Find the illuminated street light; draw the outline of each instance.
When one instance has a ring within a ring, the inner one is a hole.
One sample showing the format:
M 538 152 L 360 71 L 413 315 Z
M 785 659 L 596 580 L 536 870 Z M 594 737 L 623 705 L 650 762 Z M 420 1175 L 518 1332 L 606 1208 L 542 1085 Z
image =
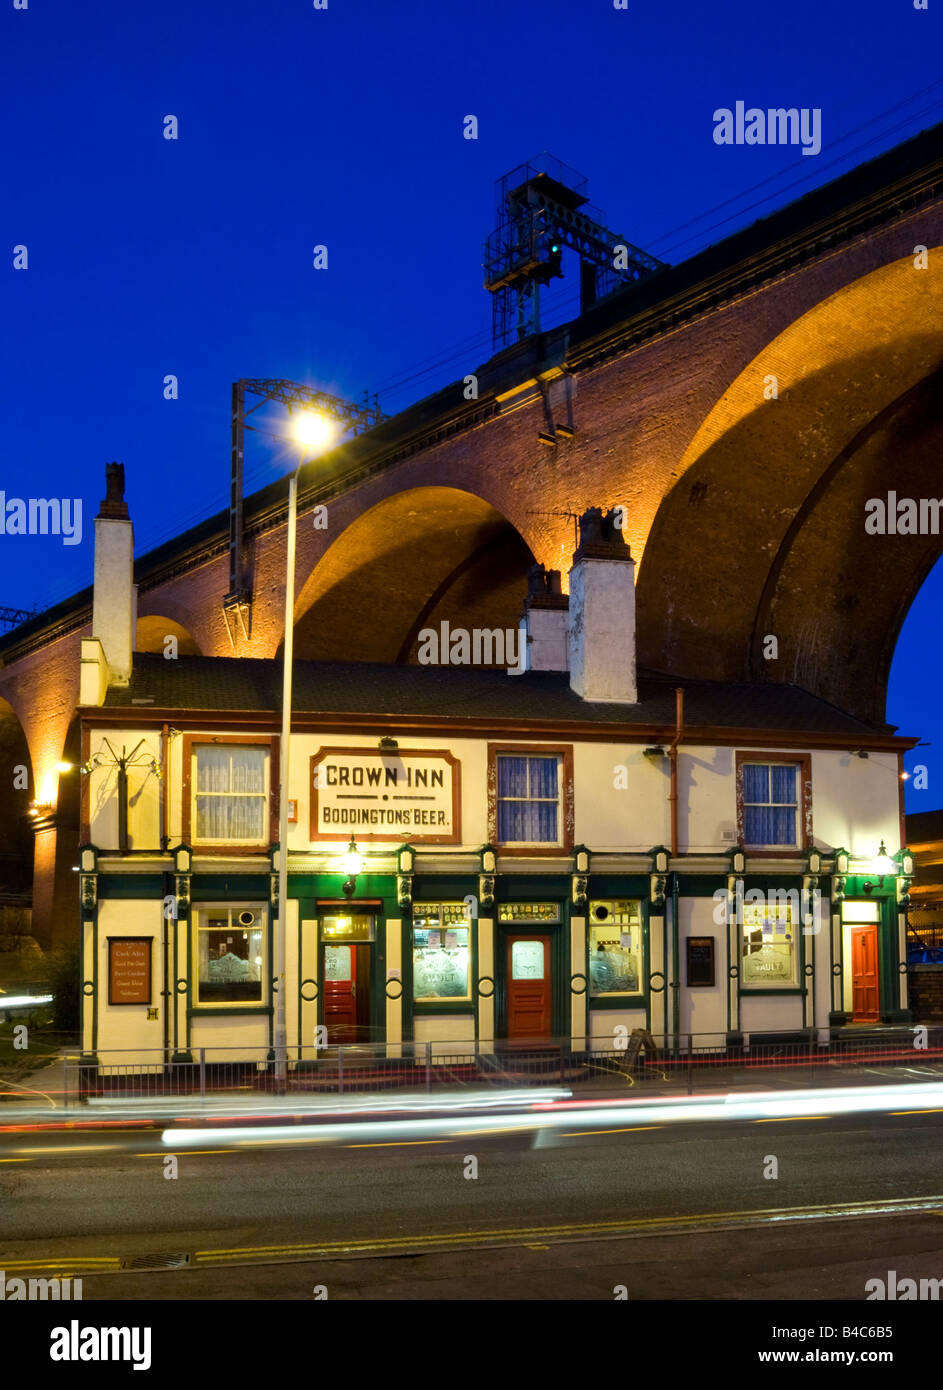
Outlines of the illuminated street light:
M 337 423 L 321 413 L 314 411 L 303 411 L 293 415 L 292 428 L 293 437 L 306 451 L 321 452 L 332 442 L 337 432 Z
M 293 417 L 292 432 L 301 449 L 301 460 L 289 477 L 284 622 L 282 714 L 280 747 L 279 800 L 278 912 L 275 939 L 275 983 L 274 1054 L 276 1079 L 280 1088 L 284 1088 L 287 1077 L 287 1039 L 286 984 L 288 889 L 288 797 L 289 793 L 295 575 L 298 477 L 308 454 L 318 455 L 337 434 L 338 423 L 314 411 L 303 411 Z

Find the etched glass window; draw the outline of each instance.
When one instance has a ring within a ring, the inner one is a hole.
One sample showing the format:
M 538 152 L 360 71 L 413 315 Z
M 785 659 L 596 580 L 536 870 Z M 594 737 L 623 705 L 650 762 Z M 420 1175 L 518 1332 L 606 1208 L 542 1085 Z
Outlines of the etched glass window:
M 636 994 L 641 992 L 642 965 L 642 929 L 641 902 L 636 900 L 591 901 L 588 914 L 589 934 L 589 969 L 590 995 L 595 996 Z
M 743 919 L 742 986 L 747 987 L 788 987 L 797 984 L 797 946 L 798 914 L 787 890 L 765 895 L 770 901 L 759 903 L 743 902 Z
M 471 1000 L 471 923 L 465 903 L 453 903 L 415 903 L 413 907 L 413 989 L 415 1000 Z
M 197 968 L 197 1004 L 228 1003 L 261 1003 L 264 953 L 264 910 L 256 906 L 204 908 L 198 912 L 196 936 Z

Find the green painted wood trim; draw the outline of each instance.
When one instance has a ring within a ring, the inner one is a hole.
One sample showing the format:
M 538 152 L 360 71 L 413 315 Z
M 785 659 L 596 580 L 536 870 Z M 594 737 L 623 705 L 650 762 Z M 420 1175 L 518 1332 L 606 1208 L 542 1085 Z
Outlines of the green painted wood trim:
M 228 1016 L 267 1016 L 271 1019 L 275 1009 L 270 1005 L 230 1006 L 188 1006 L 187 1013 L 188 1018 L 197 1017 Z M 220 1043 L 211 1045 L 222 1047 L 226 1044 Z
M 163 898 L 164 872 L 140 875 L 120 874 L 106 874 L 98 872 L 98 898 L 102 900 L 117 900 Z

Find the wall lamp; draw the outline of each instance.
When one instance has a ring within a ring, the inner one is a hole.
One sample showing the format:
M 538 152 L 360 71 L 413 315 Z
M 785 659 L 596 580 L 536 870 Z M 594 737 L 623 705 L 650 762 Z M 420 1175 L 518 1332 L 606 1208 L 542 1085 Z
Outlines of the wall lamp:
M 342 890 L 346 897 L 350 899 L 356 890 L 356 877 L 363 871 L 364 860 L 357 848 L 354 836 L 352 834 L 347 850 L 343 856 L 341 862 L 343 871 L 348 875 L 342 886 Z

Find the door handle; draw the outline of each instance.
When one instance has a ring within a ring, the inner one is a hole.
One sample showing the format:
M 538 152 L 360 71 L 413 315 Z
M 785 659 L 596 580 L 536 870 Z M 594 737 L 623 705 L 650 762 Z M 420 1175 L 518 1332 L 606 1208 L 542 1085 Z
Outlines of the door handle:
M 351 992 L 352 996 L 356 997 L 356 983 L 351 983 Z

